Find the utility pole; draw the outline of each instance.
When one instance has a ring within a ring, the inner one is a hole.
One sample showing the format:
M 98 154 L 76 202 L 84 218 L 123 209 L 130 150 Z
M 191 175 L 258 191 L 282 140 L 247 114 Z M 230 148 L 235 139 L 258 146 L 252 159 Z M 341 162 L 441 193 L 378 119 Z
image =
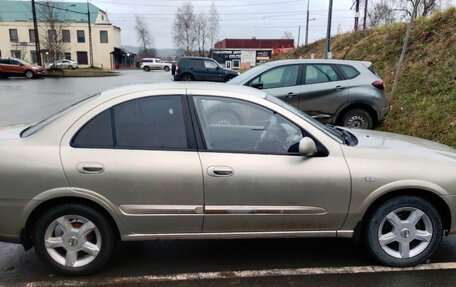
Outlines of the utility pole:
M 91 24 L 90 17 L 89 0 L 87 0 L 87 8 L 88 22 L 89 40 L 89 44 L 90 62 L 90 67 L 93 67 L 93 52 L 92 39 Z
M 367 11 L 368 4 L 368 0 L 365 0 L 364 9 L 364 13 L 363 26 L 363 30 L 367 29 L 366 28 Z
M 360 0 L 356 0 L 355 16 L 354 29 L 356 33 L 358 31 L 359 21 L 359 15 L 360 17 L 359 8 Z
M 38 27 L 36 13 L 35 2 L 36 1 L 32 0 L 32 10 L 34 26 L 35 43 L 37 59 L 37 64 L 41 66 L 42 66 L 41 54 Z
M 333 0 L 329 0 L 328 20 L 327 27 L 326 45 L 325 54 L 325 59 L 328 59 L 329 54 L 330 50 L 330 42 L 331 32 L 332 16 L 332 12 Z
M 300 41 L 300 31 L 301 27 L 299 24 L 298 34 L 298 38 L 297 47 L 299 47 Z
M 307 47 L 308 43 L 308 38 L 309 22 L 309 4 L 310 0 L 308 0 L 307 7 L 307 12 L 306 25 L 306 29 L 305 44 Z
M 393 98 L 396 90 L 401 68 L 405 55 L 407 48 L 407 46 L 411 32 L 411 30 L 413 23 L 414 18 L 413 15 L 415 15 L 417 10 L 417 7 L 420 1 L 416 1 L 413 10 L 406 34 L 404 41 L 402 50 L 397 68 L 394 79 L 392 90 L 389 99 L 389 105 L 391 108 Z

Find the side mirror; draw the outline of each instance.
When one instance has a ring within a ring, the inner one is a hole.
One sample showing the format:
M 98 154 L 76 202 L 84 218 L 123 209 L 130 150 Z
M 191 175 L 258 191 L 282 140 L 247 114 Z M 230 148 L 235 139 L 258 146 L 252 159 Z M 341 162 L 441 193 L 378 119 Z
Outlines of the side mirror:
M 252 84 L 252 87 L 257 89 L 262 90 L 264 86 L 263 83 L 259 82 L 260 83 L 256 83 Z
M 302 156 L 309 157 L 313 156 L 318 152 L 316 146 L 315 142 L 309 137 L 303 137 L 299 143 L 299 154 Z
M 220 70 L 220 67 L 218 66 L 217 65 L 216 70 Z

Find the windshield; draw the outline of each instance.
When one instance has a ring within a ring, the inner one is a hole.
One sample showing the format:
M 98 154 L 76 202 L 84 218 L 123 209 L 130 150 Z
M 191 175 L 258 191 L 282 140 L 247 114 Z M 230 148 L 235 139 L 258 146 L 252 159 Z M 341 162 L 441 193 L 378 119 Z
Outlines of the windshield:
M 268 95 L 265 99 L 276 104 L 282 107 L 295 114 L 304 119 L 317 128 L 321 130 L 327 134 L 340 143 L 344 143 L 345 139 L 339 133 L 335 131 L 331 128 L 321 123 L 313 118 L 302 111 L 298 109 L 293 106 L 286 103 L 281 100 L 280 100 L 275 97 Z
M 98 93 L 73 104 L 70 106 L 48 117 L 43 120 L 32 125 L 22 131 L 20 137 L 25 138 L 33 134 L 54 121 L 59 118 L 71 111 L 77 108 L 98 97 L 100 94 Z
M 259 65 L 261 66 L 257 66 L 245 72 L 234 78 L 227 83 L 232 84 L 240 84 L 247 80 L 248 80 L 252 77 L 251 76 L 258 74 L 262 71 L 266 69 L 268 67 L 265 65 Z

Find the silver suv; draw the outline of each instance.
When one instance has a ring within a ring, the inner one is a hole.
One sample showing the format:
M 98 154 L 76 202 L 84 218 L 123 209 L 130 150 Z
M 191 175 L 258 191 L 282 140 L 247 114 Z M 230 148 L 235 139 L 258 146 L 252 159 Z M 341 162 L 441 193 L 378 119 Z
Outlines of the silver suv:
M 363 61 L 331 60 L 314 59 L 310 60 L 289 60 L 273 61 L 254 68 L 231 80 L 228 84 L 235 84 L 249 86 L 264 90 L 268 93 L 289 103 L 324 123 L 334 124 L 354 128 L 372 129 L 379 122 L 384 120 L 389 110 L 384 88 L 384 82 L 373 70 L 372 63 Z

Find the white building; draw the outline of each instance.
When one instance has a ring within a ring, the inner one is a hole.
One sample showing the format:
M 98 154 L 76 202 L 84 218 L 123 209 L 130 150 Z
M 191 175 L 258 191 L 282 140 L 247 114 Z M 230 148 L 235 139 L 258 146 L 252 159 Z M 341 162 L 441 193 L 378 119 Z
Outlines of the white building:
M 33 63 L 37 62 L 31 1 L 16 1 L 0 0 L 0 57 L 17 57 Z M 87 8 L 87 2 L 50 2 L 54 11 L 58 11 L 57 15 L 61 32 L 58 33 L 61 38 L 63 53 L 58 58 L 66 58 L 78 62 L 81 67 L 88 66 L 90 61 L 89 34 Z M 127 59 L 121 49 L 120 28 L 112 25 L 109 21 L 107 13 L 93 5 L 89 4 L 93 51 L 93 64 L 98 67 L 107 69 L 122 66 Z M 40 44 L 53 33 L 45 22 L 46 17 L 43 11 L 47 7 L 37 0 L 36 6 Z M 49 52 L 46 49 L 46 45 L 41 44 L 43 62 L 47 62 Z

